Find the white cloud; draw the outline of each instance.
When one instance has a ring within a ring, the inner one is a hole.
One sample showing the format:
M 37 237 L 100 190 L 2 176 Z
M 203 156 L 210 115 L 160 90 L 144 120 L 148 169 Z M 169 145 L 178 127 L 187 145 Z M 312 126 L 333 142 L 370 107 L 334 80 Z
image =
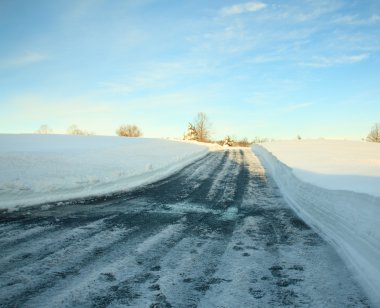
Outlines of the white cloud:
M 334 19 L 334 23 L 345 25 L 363 26 L 376 24 L 376 23 L 380 22 L 380 15 L 373 15 L 370 17 L 364 18 L 360 18 L 356 15 L 342 15 Z
M 306 103 L 292 104 L 288 105 L 288 106 L 281 110 L 288 112 L 290 112 L 296 110 L 307 108 L 313 105 L 313 103 L 309 102 L 304 102 Z
M 150 62 L 140 66 L 137 71 L 131 71 L 128 76 L 122 76 L 115 80 L 107 80 L 98 83 L 98 87 L 101 91 L 106 92 L 124 94 L 134 93 L 135 94 L 142 90 L 145 91 L 148 89 L 152 90 L 165 89 L 175 87 L 178 83 L 187 78 L 211 73 L 212 71 L 211 63 L 200 60 L 185 59 L 171 62 Z
M 362 54 L 358 55 L 350 56 L 342 59 L 345 60 L 345 63 L 351 63 L 360 62 L 368 58 L 368 54 Z
M 248 63 L 257 64 L 262 64 L 266 63 L 282 61 L 286 58 L 274 55 L 258 55 L 252 58 L 247 61 Z
M 359 62 L 363 61 L 369 57 L 369 55 L 367 54 L 361 54 L 357 55 L 348 56 L 332 57 L 329 58 L 325 57 L 320 57 L 316 58 L 309 62 L 305 62 L 299 63 L 301 66 L 316 67 L 316 68 L 321 67 L 327 67 L 344 64 L 350 64 Z
M 336 17 L 333 21 L 334 23 L 344 25 L 352 25 L 359 26 L 372 25 L 380 22 L 380 16 L 378 15 L 372 15 L 371 17 L 365 18 L 359 18 L 355 15 L 343 15 Z
M 373 15 L 370 20 L 375 23 L 380 22 L 380 15 Z
M 254 12 L 263 9 L 267 6 L 265 3 L 259 2 L 245 2 L 247 3 L 242 3 L 230 6 L 224 7 L 220 10 L 221 15 L 224 16 L 234 15 L 249 12 Z
M 119 93 L 128 93 L 133 91 L 133 88 L 127 83 L 108 82 L 102 82 L 98 85 L 100 85 L 100 87 L 108 92 Z
M 186 69 L 183 64 L 178 62 L 168 63 L 152 62 L 144 65 L 136 72 L 131 72 L 129 77 L 122 77 L 115 81 L 104 81 L 98 83 L 99 88 L 105 92 L 129 94 L 140 90 L 164 88 L 174 84 L 186 73 Z
M 342 16 L 339 16 L 334 19 L 333 22 L 339 24 L 352 24 L 356 23 L 357 19 L 357 17 L 352 15 L 346 15 Z
M 47 55 L 41 53 L 35 52 L 28 52 L 20 56 L 7 59 L 1 61 L 1 66 L 11 67 L 28 65 L 31 64 L 35 63 L 40 62 L 48 58 Z

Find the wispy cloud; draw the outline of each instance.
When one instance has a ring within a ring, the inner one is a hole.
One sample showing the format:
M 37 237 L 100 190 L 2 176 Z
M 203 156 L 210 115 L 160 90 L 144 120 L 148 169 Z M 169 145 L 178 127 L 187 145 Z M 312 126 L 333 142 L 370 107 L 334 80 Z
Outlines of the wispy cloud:
M 141 90 L 164 88 L 175 83 L 185 72 L 185 69 L 182 65 L 182 63 L 168 63 L 152 62 L 144 65 L 137 72 L 131 73 L 131 75 L 127 77 L 121 77 L 117 80 L 105 81 L 98 83 L 98 87 L 106 92 L 123 94 L 127 94 Z
M 370 20 L 375 23 L 380 22 L 380 15 L 373 15 Z
M 23 55 L 11 58 L 5 59 L 4 60 L 0 62 L 1 66 L 6 67 L 11 67 L 22 66 L 31 64 L 43 61 L 48 58 L 46 54 L 44 54 L 36 52 L 28 52 L 24 54 Z
M 284 60 L 284 58 L 279 56 L 273 55 L 266 55 L 262 54 L 264 55 L 258 55 L 248 60 L 247 63 L 256 64 L 263 64 L 272 62 L 276 62 Z
M 149 62 L 142 65 L 135 71 L 131 71 L 128 76 L 121 76 L 114 80 L 106 80 L 98 83 L 98 87 L 101 91 L 110 93 L 127 94 L 131 93 L 135 94 L 140 91 L 153 90 L 163 90 L 174 87 L 188 78 L 201 75 L 207 75 L 213 72 L 212 63 L 200 60 L 186 59 L 169 62 Z
M 302 5 L 297 4 L 297 2 L 291 1 L 280 1 L 276 4 L 271 4 L 268 10 L 265 10 L 265 14 L 260 14 L 259 18 L 267 22 L 277 23 L 286 21 L 287 24 L 285 26 L 293 24 L 303 23 L 314 22 L 329 16 L 339 10 L 342 6 L 342 1 L 338 0 L 330 0 L 326 1 L 320 0 L 318 1 L 302 1 Z
M 368 25 L 372 25 L 380 22 L 380 15 L 372 15 L 371 17 L 365 18 L 359 18 L 358 16 L 354 15 L 343 15 L 336 17 L 333 21 L 334 23 L 344 25 L 353 25 L 358 26 L 362 25 L 363 26 Z
M 369 54 L 361 54 L 357 55 L 348 56 L 332 57 L 318 57 L 308 62 L 304 62 L 298 63 L 302 66 L 314 67 L 319 68 L 345 64 L 351 64 L 359 62 L 366 60 L 369 56 Z
M 128 93 L 133 91 L 133 87 L 131 87 L 131 85 L 127 83 L 109 82 L 103 82 L 99 83 L 100 88 L 101 88 L 107 91 L 107 92 L 120 93 Z
M 245 2 L 247 3 L 242 3 L 230 6 L 224 7 L 219 11 L 222 16 L 226 16 L 240 14 L 248 12 L 254 12 L 263 9 L 267 6 L 265 3 L 259 2 Z
M 361 55 L 356 55 L 343 58 L 345 64 L 346 63 L 351 63 L 360 62 L 368 58 L 369 55 L 367 54 L 359 54 Z
M 304 109 L 312 106 L 314 104 L 311 102 L 304 102 L 306 103 L 291 104 L 287 106 L 286 107 L 281 109 L 281 111 L 286 112 L 290 112 L 301 109 Z
M 216 31 L 207 33 L 203 35 L 202 46 L 204 50 L 215 52 L 216 51 L 224 53 L 234 53 L 249 50 L 255 39 L 255 34 L 250 34 L 243 23 L 236 21 L 238 22 L 231 23 L 227 25 L 223 28 L 220 28 Z

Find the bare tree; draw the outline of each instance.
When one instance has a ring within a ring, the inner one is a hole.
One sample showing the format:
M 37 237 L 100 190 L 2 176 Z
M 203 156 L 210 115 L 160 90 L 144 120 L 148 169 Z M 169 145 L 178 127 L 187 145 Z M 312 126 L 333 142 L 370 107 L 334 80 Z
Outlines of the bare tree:
M 140 137 L 142 136 L 142 132 L 138 126 L 134 125 L 122 125 L 116 130 L 116 134 L 119 136 L 128 137 Z
M 93 135 L 93 133 L 91 132 L 86 131 L 79 128 L 77 125 L 74 124 L 72 125 L 67 129 L 67 133 L 71 135 Z
M 52 129 L 47 126 L 49 125 L 44 124 L 43 126 L 42 124 L 38 130 L 37 129 L 35 133 L 38 134 L 50 134 L 54 131 Z
M 380 123 L 376 123 L 372 128 L 367 137 L 367 141 L 372 142 L 380 142 Z
M 211 126 L 209 122 L 208 118 L 206 114 L 202 112 L 199 112 L 195 120 L 194 125 L 195 128 L 198 136 L 198 139 L 197 140 L 201 142 L 205 142 L 209 141 L 211 133 L 210 128 Z

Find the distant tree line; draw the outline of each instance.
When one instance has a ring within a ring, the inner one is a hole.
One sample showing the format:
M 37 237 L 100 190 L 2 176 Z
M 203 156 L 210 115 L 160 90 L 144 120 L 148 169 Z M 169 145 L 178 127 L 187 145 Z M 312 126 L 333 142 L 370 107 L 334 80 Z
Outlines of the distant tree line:
M 122 125 L 116 130 L 116 134 L 119 136 L 128 137 L 140 137 L 142 136 L 142 132 L 140 128 L 138 126 L 134 125 Z M 70 126 L 69 126 L 66 132 L 69 135 L 82 135 L 87 136 L 94 135 L 94 133 L 80 128 L 76 125 L 74 124 Z M 35 132 L 35 134 L 51 134 L 54 132 L 53 131 L 48 125 L 44 124 L 39 127 Z
M 227 135 L 223 140 L 213 141 L 211 139 L 211 125 L 208 118 L 206 114 L 202 112 L 199 112 L 193 122 L 189 122 L 187 129 L 183 137 L 184 140 L 190 140 L 202 142 L 216 143 L 223 146 L 231 146 L 248 147 L 255 143 L 261 143 L 269 140 L 266 138 L 261 138 L 257 137 L 253 140 L 249 141 L 246 137 L 240 139 Z
M 216 143 L 225 146 L 234 146 L 247 147 L 255 143 L 261 143 L 269 141 L 273 141 L 273 139 L 255 137 L 253 140 L 249 140 L 245 137 L 240 139 L 228 135 L 222 140 L 215 141 L 211 140 L 211 124 L 207 115 L 203 112 L 199 112 L 193 121 L 188 123 L 187 130 L 183 136 L 183 140 L 190 140 L 202 142 Z M 137 125 L 131 124 L 125 124 L 117 127 L 116 133 L 118 136 L 127 137 L 141 137 L 143 134 L 141 129 Z M 375 123 L 372 127 L 366 138 L 368 142 L 380 142 L 380 123 Z M 70 135 L 94 135 L 94 133 L 80 128 L 74 124 L 69 126 L 66 132 Z M 52 134 L 54 130 L 46 124 L 42 124 L 35 132 L 37 134 Z M 298 140 L 302 139 L 300 135 L 296 135 Z
M 253 142 L 248 140 L 246 137 L 242 138 L 243 139 L 238 139 L 230 136 L 226 136 L 223 140 L 218 141 L 217 143 L 224 146 L 232 146 L 245 147 L 249 147 Z
M 268 139 L 256 137 L 256 138 L 250 141 L 245 137 L 240 139 L 228 135 L 222 140 L 218 140 L 216 141 L 211 139 L 211 124 L 207 115 L 203 112 L 199 112 L 194 119 L 193 122 L 189 122 L 187 130 L 183 137 L 184 140 L 190 140 L 202 142 L 215 143 L 225 146 L 231 146 L 248 147 L 254 143 L 260 143 L 268 141 Z M 115 132 L 117 136 L 126 137 L 141 137 L 143 134 L 141 129 L 136 124 L 123 124 L 118 127 Z M 93 132 L 80 128 L 75 124 L 71 124 L 65 132 L 70 135 L 75 135 L 90 136 L 95 134 Z M 39 127 L 35 132 L 37 134 L 52 134 L 54 130 L 46 124 Z

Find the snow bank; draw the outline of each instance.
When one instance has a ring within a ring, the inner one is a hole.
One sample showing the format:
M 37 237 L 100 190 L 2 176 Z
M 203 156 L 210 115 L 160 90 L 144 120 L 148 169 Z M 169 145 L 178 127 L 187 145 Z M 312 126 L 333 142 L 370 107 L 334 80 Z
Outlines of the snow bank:
M 207 146 L 200 144 L 157 139 L 92 136 L 36 135 L 0 135 L 0 209 L 15 209 L 19 207 L 63 200 L 93 196 L 131 189 L 138 186 L 159 180 L 177 171 L 189 163 L 206 155 L 209 150 Z
M 335 246 L 354 274 L 367 291 L 369 296 L 376 305 L 380 305 L 380 158 L 380 144 L 360 142 L 318 140 L 320 141 L 290 141 L 266 143 L 261 145 L 254 145 L 252 149 L 275 180 L 288 202 L 305 221 L 316 229 Z

